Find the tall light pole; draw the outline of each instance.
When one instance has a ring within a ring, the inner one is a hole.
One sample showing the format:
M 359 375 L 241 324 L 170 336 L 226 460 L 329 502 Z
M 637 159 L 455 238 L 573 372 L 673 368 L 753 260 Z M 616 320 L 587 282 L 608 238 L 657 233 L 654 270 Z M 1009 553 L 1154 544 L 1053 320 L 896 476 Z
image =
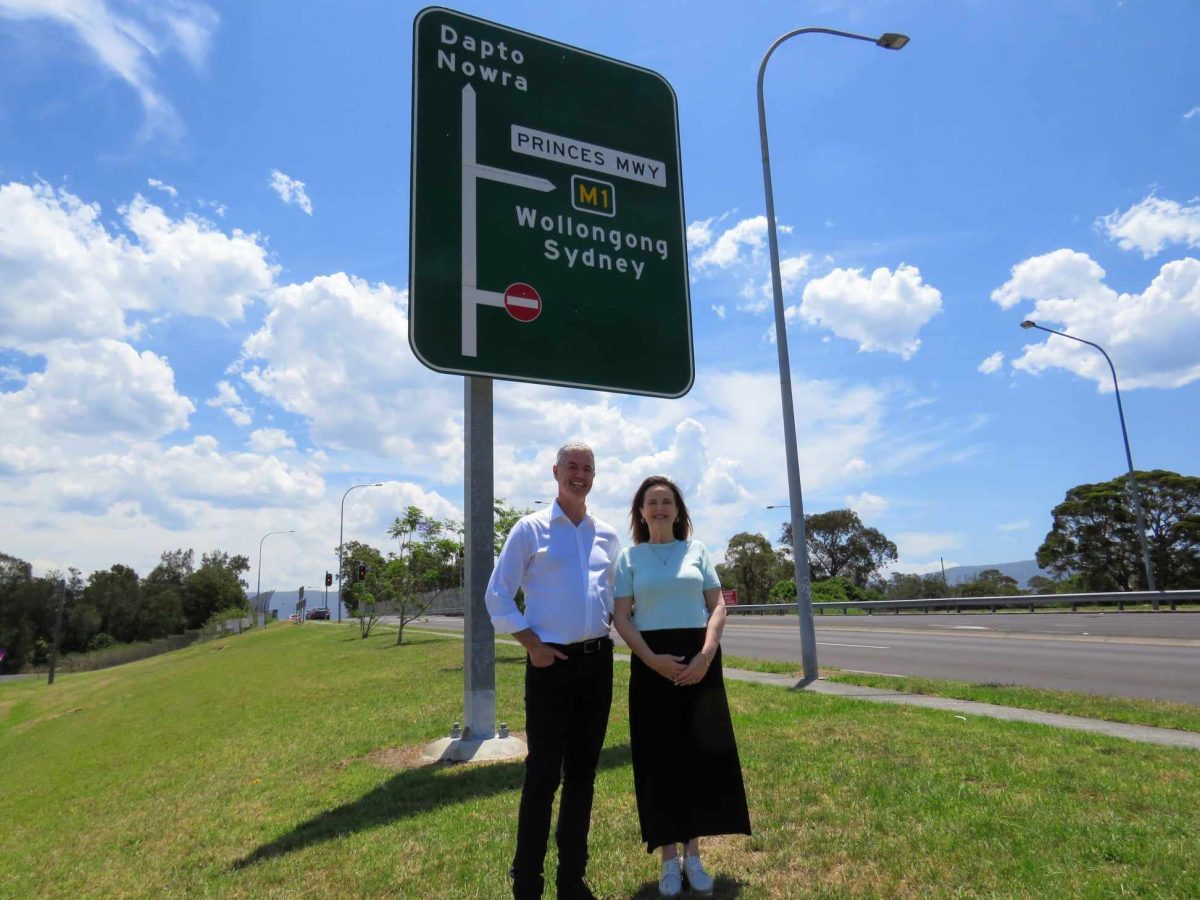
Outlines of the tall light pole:
M 267 537 L 274 535 L 281 534 L 295 533 L 293 529 L 285 531 L 278 531 L 265 534 L 260 540 L 260 544 L 258 560 L 256 598 L 256 603 L 261 603 L 261 580 L 262 554 L 263 544 Z M 267 610 L 263 609 L 264 615 Z
M 1115 395 L 1128 469 L 1128 483 L 1134 506 L 1147 587 L 1151 591 L 1157 590 L 1150 558 L 1143 512 L 1140 500 L 1140 493 L 1137 485 L 1115 367 L 1107 352 L 1099 345 L 1093 342 L 1042 326 L 1031 320 L 1025 320 L 1020 323 L 1023 329 L 1037 329 L 1091 346 L 1101 353 L 1108 364 L 1113 379 Z M 1157 598 L 1152 601 L 1152 608 L 1158 611 L 1159 605 Z
M 757 82 L 757 95 L 760 139 L 769 241 L 776 338 L 781 387 L 782 407 L 794 553 L 794 560 L 803 670 L 802 686 L 817 679 L 818 671 L 809 568 L 804 521 L 801 485 L 799 471 L 786 328 L 770 162 L 763 86 L 767 63 L 777 47 L 792 37 L 809 33 L 818 33 L 870 42 L 885 49 L 900 50 L 909 42 L 909 38 L 903 34 L 886 33 L 877 38 L 819 27 L 806 27 L 789 32 L 780 37 L 769 47 L 760 64 Z
M 338 622 L 342 620 L 342 603 L 343 559 L 344 511 L 344 506 L 346 498 L 350 492 L 358 488 L 383 486 L 382 482 L 352 485 L 344 493 L 341 502 L 339 525 L 339 536 L 337 586 L 338 612 Z

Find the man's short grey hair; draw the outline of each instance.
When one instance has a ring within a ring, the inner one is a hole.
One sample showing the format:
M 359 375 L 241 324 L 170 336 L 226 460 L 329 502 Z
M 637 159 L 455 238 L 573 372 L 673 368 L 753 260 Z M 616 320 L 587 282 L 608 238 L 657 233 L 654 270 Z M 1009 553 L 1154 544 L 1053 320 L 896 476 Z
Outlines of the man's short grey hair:
M 585 452 L 592 457 L 593 465 L 595 461 L 595 454 L 591 447 L 582 441 L 569 441 L 560 447 L 557 454 L 556 464 L 560 465 L 564 463 L 569 453 L 579 451 Z

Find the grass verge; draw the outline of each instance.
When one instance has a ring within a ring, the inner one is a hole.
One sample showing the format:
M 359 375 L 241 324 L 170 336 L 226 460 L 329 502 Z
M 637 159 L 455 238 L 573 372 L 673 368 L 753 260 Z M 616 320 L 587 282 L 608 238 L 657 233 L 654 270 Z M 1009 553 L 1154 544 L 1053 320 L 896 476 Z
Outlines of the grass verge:
M 906 676 L 890 676 L 835 672 L 826 675 L 830 681 L 1009 706 L 1124 723 L 1200 732 L 1200 707 L 1184 703 L 1137 699 L 1030 688 L 1009 684 L 984 684 Z
M 351 627 L 276 627 L 102 671 L 64 676 L 55 686 L 21 681 L 0 685 L 0 757 L 5 763 L 5 790 L 0 798 L 0 896 L 503 897 L 523 768 L 517 763 L 441 768 L 409 768 L 410 751 L 443 734 L 462 709 L 462 643 L 425 634 L 398 648 L 392 631 L 362 641 Z M 705 841 L 706 855 L 724 897 L 1200 895 L 1194 838 L 1200 827 L 1200 764 L 1196 753 L 1032 725 L 880 705 L 730 681 L 729 692 L 756 834 Z M 590 878 L 601 897 L 655 897 L 655 861 L 640 848 L 629 758 L 626 667 L 618 666 L 611 723 L 597 781 Z M 521 731 L 523 659 L 519 648 L 497 645 L 496 685 L 499 716 Z

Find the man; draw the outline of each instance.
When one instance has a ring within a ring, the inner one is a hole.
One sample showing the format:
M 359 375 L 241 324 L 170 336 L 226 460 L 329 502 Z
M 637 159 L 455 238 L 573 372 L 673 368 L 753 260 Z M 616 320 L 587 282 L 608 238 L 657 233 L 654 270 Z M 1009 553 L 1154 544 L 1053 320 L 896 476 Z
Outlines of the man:
M 559 492 L 552 506 L 521 518 L 511 531 L 493 571 L 486 594 L 487 607 L 497 633 L 511 633 L 527 650 L 525 701 L 528 754 L 517 825 L 517 843 L 511 872 L 515 899 L 540 898 L 553 799 L 561 778 L 563 787 L 556 836 L 559 860 L 556 882 L 559 898 L 592 898 L 584 878 L 595 773 L 606 730 L 612 695 L 612 642 L 608 635 L 613 613 L 612 576 L 620 545 L 615 529 L 587 514 L 585 499 L 592 486 L 595 471 L 594 454 L 586 444 L 571 441 L 560 448 L 552 470 Z M 518 589 L 524 588 L 525 608 L 523 615 L 513 601 Z

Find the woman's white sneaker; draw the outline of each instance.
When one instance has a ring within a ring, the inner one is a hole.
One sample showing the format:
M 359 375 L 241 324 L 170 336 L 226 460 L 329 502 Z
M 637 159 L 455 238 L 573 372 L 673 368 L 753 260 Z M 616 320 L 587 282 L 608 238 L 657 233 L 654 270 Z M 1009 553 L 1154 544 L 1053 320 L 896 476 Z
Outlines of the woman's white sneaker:
M 663 897 L 678 897 L 682 892 L 682 881 L 679 857 L 675 857 L 662 863 L 662 872 L 659 882 L 659 895 Z
M 704 868 L 698 856 L 685 856 L 683 870 L 686 875 L 690 889 L 693 893 L 701 895 L 710 895 L 714 888 L 714 881 Z

